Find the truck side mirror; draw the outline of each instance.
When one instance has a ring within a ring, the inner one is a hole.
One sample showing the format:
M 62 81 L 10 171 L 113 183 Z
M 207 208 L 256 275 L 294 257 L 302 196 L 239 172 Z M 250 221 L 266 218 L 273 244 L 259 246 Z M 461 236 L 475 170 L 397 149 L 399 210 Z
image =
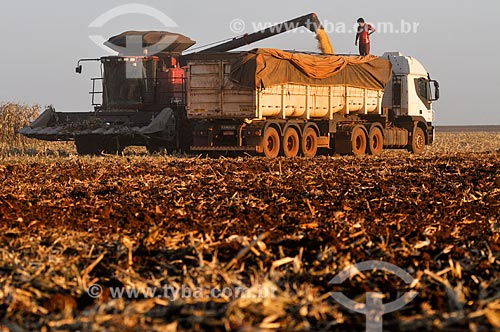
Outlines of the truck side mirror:
M 81 74 L 82 74 L 82 68 L 83 70 L 82 65 L 78 65 L 78 67 L 76 67 L 76 73 Z
M 438 81 L 433 80 L 430 82 L 434 84 L 434 98 L 431 99 L 431 101 L 438 101 L 440 98 L 440 86 Z

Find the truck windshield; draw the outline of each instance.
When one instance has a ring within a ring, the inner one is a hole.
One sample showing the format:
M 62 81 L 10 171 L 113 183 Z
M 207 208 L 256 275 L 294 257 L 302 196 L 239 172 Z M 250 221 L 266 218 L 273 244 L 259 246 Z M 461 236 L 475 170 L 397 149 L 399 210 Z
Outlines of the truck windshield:
M 150 59 L 134 58 L 109 58 L 103 60 L 104 70 L 104 102 L 109 106 L 127 106 L 154 103 L 155 93 L 156 72 L 157 62 Z

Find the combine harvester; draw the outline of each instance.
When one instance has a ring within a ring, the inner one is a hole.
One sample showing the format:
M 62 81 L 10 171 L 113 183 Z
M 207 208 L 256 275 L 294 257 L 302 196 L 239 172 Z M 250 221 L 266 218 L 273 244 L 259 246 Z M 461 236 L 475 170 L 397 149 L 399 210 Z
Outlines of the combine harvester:
M 79 154 L 121 153 L 126 146 L 146 146 L 151 153 L 176 150 L 210 153 L 245 152 L 274 158 L 280 155 L 291 157 L 300 155 L 312 158 L 319 152 L 359 155 L 369 154 L 380 155 L 384 148 L 406 149 L 419 154 L 434 140 L 432 103 L 439 99 L 439 85 L 416 59 L 396 53 L 386 53 L 382 57 L 336 56 L 324 29 L 315 14 L 310 14 L 249 35 L 237 38 L 196 53 L 182 54 L 196 43 L 185 36 L 164 32 L 128 32 L 111 39 L 105 44 L 123 54 L 99 59 L 103 69 L 102 78 L 93 79 L 93 102 L 102 92 L 102 103 L 94 103 L 95 111 L 88 113 L 60 113 L 49 107 L 30 127 L 23 128 L 20 133 L 29 137 L 47 140 L 74 140 Z M 272 49 L 258 49 L 248 52 L 229 52 L 241 47 L 304 26 L 317 34 L 322 54 L 310 54 Z M 168 40 L 158 53 L 151 55 L 123 53 L 127 36 L 141 36 L 142 47 L 161 46 L 162 41 Z M 136 68 L 137 78 L 129 78 L 130 67 Z M 97 82 L 102 82 L 102 91 L 96 91 Z M 81 61 L 79 63 L 77 72 L 82 72 Z

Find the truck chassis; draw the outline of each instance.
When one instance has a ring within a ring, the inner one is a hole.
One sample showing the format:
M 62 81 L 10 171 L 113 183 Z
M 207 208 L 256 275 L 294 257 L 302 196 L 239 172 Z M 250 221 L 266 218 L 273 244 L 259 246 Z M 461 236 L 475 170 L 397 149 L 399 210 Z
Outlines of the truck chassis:
M 387 115 L 377 115 L 359 115 L 347 118 L 343 116 L 335 116 L 333 120 L 312 120 L 290 119 L 255 120 L 250 122 L 229 120 L 205 121 L 198 122 L 194 130 L 192 151 L 205 152 L 246 152 L 252 154 L 263 154 L 267 157 L 274 158 L 279 156 L 292 157 L 301 156 L 312 158 L 318 154 L 365 155 L 380 155 L 384 149 L 406 149 L 414 153 L 422 153 L 427 145 L 432 144 L 434 137 L 434 128 L 421 117 L 402 116 L 390 122 Z

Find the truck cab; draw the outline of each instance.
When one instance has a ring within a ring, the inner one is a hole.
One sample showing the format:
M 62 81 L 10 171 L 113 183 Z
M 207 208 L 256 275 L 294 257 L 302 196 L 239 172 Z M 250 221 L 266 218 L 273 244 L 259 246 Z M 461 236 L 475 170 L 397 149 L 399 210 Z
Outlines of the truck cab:
M 399 52 L 387 52 L 381 57 L 390 61 L 392 65 L 393 76 L 388 84 L 384 94 L 383 103 L 383 107 L 388 109 L 389 117 L 391 121 L 395 121 L 409 117 L 423 120 L 427 125 L 427 132 L 428 140 L 427 144 L 432 144 L 434 137 L 434 129 L 432 125 L 435 119 L 435 111 L 432 104 L 440 98 L 440 93 L 439 84 L 436 80 L 432 80 L 429 73 L 417 59 L 409 56 L 405 56 Z

